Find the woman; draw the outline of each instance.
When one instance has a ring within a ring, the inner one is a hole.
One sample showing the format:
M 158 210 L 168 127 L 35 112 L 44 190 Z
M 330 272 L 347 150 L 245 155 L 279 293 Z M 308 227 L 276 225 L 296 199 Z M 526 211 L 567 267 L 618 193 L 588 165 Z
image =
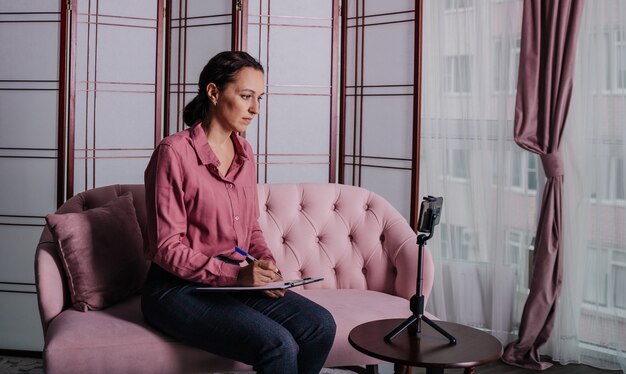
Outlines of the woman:
M 263 67 L 246 52 L 222 52 L 213 57 L 204 68 L 199 79 L 199 94 L 184 108 L 184 121 L 190 128 L 165 138 L 155 150 L 145 172 L 146 197 L 150 246 L 148 255 L 152 262 L 142 297 L 142 311 L 147 322 L 167 334 L 185 343 L 219 355 L 249 364 L 259 373 L 319 373 L 333 343 L 336 325 L 329 312 L 317 304 L 293 292 L 280 290 L 224 293 L 198 293 L 193 291 L 198 284 L 218 286 L 237 285 L 245 286 L 260 285 L 280 279 L 280 272 L 260 230 L 254 157 L 250 146 L 238 133 L 245 131 L 258 111 L 264 91 Z M 245 249 L 257 260 L 243 265 L 246 258 L 235 251 L 236 246 Z

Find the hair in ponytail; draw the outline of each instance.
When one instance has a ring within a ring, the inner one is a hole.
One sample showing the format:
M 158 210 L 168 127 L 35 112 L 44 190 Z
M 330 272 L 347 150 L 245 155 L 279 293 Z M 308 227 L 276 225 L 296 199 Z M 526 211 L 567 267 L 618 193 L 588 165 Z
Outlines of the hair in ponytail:
M 234 77 L 242 68 L 249 67 L 259 71 L 264 72 L 262 65 L 255 59 L 247 53 L 242 51 L 226 51 L 219 53 L 210 59 L 201 72 L 198 83 L 198 93 L 191 102 L 186 105 L 183 112 L 183 120 L 188 126 L 192 126 L 198 122 L 203 120 L 209 113 L 211 109 L 210 101 L 207 95 L 206 88 L 208 84 L 213 83 L 221 90 L 229 83 L 234 82 Z

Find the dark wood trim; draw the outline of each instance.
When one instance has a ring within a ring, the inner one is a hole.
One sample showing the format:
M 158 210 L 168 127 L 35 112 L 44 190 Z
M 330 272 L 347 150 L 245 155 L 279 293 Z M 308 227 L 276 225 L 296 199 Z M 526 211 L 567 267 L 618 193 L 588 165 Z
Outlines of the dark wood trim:
M 170 131 L 170 114 L 171 116 L 170 99 L 171 95 L 170 88 L 171 64 L 171 39 L 172 17 L 171 19 L 172 0 L 166 0 L 165 5 L 165 27 L 164 31 L 165 35 L 164 64 L 165 64 L 163 82 L 163 109 L 164 107 L 162 136 L 164 137 L 169 135 Z
M 75 142 L 75 134 L 76 80 L 76 59 L 77 37 L 77 1 L 72 1 L 69 17 L 70 22 L 69 27 L 70 32 L 69 45 L 69 59 L 67 76 L 67 81 L 69 101 L 66 106 L 68 115 L 67 124 L 67 139 L 66 164 L 65 187 L 66 191 L 65 200 L 74 195 L 74 170 L 75 156 L 74 152 Z
M 362 157 L 363 135 L 363 126 L 364 122 L 363 117 L 363 110 L 364 98 L 363 94 L 364 70 L 364 54 L 365 42 L 364 44 L 365 36 L 365 27 L 361 27 L 360 49 L 361 55 L 359 64 L 360 68 L 360 79 L 355 81 L 355 83 L 361 86 L 359 97 L 359 140 L 358 153 L 359 157 L 358 178 L 358 184 L 354 185 L 361 187 L 362 179 Z M 365 13 L 365 6 L 366 2 L 362 0 L 361 5 L 361 16 L 358 15 L 358 5 L 357 8 L 357 19 L 360 18 L 363 26 Z M 357 48 L 357 54 L 354 58 L 358 58 L 358 46 Z M 355 30 L 356 35 L 359 29 Z M 358 42 L 354 44 L 358 45 Z
M 67 102 L 66 97 L 67 91 L 66 82 L 67 67 L 68 29 L 68 7 L 61 4 L 59 42 L 59 69 L 58 92 L 57 135 L 57 184 L 56 188 L 57 204 L 57 208 L 62 205 L 65 200 L 65 192 L 66 162 L 65 164 L 66 150 L 65 144 L 66 138 L 66 114 Z
M 163 94 L 164 90 L 163 79 L 163 64 L 164 58 L 163 53 L 165 29 L 164 31 L 165 19 L 165 0 L 158 0 L 156 36 L 156 54 L 155 89 L 155 116 L 154 139 L 154 145 L 157 146 L 162 138 L 163 112 Z
M 342 1 L 340 14 L 341 18 L 341 39 L 340 46 L 341 50 L 340 67 L 340 81 L 341 81 L 339 89 L 339 117 L 338 162 L 338 183 L 343 184 L 345 183 L 345 157 L 346 151 L 345 147 L 346 137 L 346 111 L 347 77 L 347 23 L 348 1 Z
M 248 24 L 249 20 L 248 7 L 248 0 L 242 0 L 241 21 L 241 38 L 240 42 L 242 51 L 247 51 L 248 45 L 247 41 L 248 39 Z
M 337 117 L 338 69 L 337 64 L 338 64 L 339 26 L 339 0 L 333 0 L 332 5 L 333 9 L 332 24 L 332 36 L 331 59 L 331 98 L 330 129 L 329 150 L 330 154 L 329 161 L 329 183 L 335 183 L 337 179 Z
M 415 4 L 415 24 L 414 47 L 414 83 L 413 106 L 413 128 L 412 151 L 412 161 L 411 194 L 410 226 L 417 231 L 417 223 L 420 203 L 419 194 L 420 160 L 421 132 L 421 100 L 422 50 L 423 0 L 417 0 Z
M 241 13 L 237 6 L 238 0 L 232 0 L 231 21 L 231 51 L 237 51 L 241 50 L 240 39 L 240 27 Z

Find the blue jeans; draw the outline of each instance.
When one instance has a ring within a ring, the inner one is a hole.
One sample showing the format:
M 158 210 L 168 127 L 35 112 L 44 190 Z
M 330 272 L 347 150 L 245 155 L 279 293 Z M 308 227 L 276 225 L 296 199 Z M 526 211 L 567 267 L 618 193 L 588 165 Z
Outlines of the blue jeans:
M 284 298 L 272 299 L 257 291 L 224 293 L 192 291 L 198 284 L 181 279 L 153 264 L 150 269 L 141 300 L 144 318 L 150 324 L 164 333 L 180 341 L 218 355 L 249 364 L 259 373 L 277 374 L 286 373 L 318 373 L 323 367 L 334 340 L 336 326 L 333 317 L 326 309 L 302 296 L 290 291 L 286 291 Z

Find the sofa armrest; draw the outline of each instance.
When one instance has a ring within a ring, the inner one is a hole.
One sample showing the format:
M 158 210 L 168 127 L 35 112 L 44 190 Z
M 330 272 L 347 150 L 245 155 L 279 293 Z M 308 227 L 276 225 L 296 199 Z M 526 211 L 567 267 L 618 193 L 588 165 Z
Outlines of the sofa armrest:
M 38 304 L 44 335 L 51 320 L 64 310 L 69 297 L 67 285 L 66 286 L 63 266 L 57 253 L 56 245 L 47 226 L 46 225 L 43 232 L 35 254 L 35 274 Z

